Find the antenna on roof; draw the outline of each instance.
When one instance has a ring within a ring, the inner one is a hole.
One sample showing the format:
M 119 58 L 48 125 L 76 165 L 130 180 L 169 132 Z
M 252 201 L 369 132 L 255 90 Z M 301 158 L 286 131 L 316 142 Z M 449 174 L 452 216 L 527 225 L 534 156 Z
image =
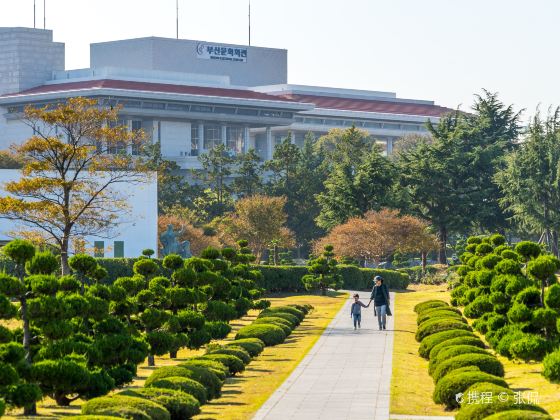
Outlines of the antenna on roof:
M 248 9 L 248 33 L 249 43 L 248 41 L 249 47 L 251 44 L 251 4 L 250 0 L 249 0 Z
M 44 16 L 44 28 L 46 31 L 46 0 L 43 1 L 44 5 L 44 10 L 43 8 Z
M 33 5 L 33 18 L 34 26 L 32 27 L 36 28 L 36 0 L 34 0 Z
M 179 39 L 179 2 L 180 1 L 176 0 L 176 38 Z

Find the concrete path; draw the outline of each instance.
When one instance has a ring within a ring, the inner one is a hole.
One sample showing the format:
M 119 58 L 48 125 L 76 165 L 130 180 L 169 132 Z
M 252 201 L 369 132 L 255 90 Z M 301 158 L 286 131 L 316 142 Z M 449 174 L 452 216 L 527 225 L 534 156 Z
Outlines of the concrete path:
M 379 331 L 377 321 L 373 314 L 373 304 L 367 309 L 362 308 L 362 328 L 354 331 L 350 315 L 351 296 L 310 351 L 287 379 L 264 404 L 252 419 L 281 420 L 294 419 L 301 420 L 326 419 L 339 420 L 349 419 L 354 420 L 389 419 L 389 407 L 393 338 L 393 317 L 388 317 L 387 331 Z M 368 292 L 361 292 L 362 300 L 366 305 L 370 298 Z M 391 292 L 391 308 L 393 312 L 394 294 Z

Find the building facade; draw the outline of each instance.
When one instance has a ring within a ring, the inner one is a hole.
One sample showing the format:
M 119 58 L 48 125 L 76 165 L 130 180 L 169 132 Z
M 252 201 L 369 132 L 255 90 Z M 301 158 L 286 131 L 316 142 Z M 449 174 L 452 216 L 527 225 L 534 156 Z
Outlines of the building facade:
M 290 134 L 293 142 L 300 145 L 309 131 L 318 137 L 331 129 L 355 126 L 368 132 L 391 154 L 394 141 L 407 134 L 426 134 L 424 126 L 427 120 L 437 121 L 449 109 L 435 105 L 432 101 L 401 99 L 393 93 L 294 85 L 287 84 L 287 50 L 151 37 L 92 44 L 90 50 L 91 68 L 76 70 L 64 70 L 64 44 L 52 42 L 52 32 L 38 29 L 0 28 L 0 150 L 25 140 L 33 133 L 21 120 L 24 106 L 53 104 L 70 97 L 83 96 L 97 99 L 105 106 L 122 105 L 121 120 L 130 130 L 143 129 L 151 140 L 160 142 L 163 156 L 178 163 L 184 169 L 195 169 L 199 167 L 197 156 L 219 144 L 224 144 L 232 154 L 242 153 L 253 147 L 264 160 L 271 158 L 275 145 Z M 13 50 L 17 59 L 7 59 L 7 55 L 13 56 Z

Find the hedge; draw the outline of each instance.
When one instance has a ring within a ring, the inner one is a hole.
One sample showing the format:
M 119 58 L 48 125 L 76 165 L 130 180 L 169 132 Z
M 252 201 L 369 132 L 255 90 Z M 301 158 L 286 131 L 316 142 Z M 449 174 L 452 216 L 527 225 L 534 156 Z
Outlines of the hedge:
M 430 358 L 428 370 L 431 375 L 435 371 L 439 364 L 453 357 L 463 354 L 487 354 L 486 350 L 483 348 L 471 345 L 452 345 L 442 349 L 440 352 L 433 356 L 430 353 Z
M 468 366 L 476 366 L 483 372 L 491 374 L 495 376 L 502 377 L 504 376 L 504 369 L 502 364 L 495 356 L 488 354 L 467 353 L 452 357 L 449 359 L 441 362 L 434 371 L 432 377 L 436 383 L 456 369 Z
M 178 367 L 183 367 L 188 368 L 194 366 L 202 367 L 216 374 L 217 377 L 223 382 L 227 377 L 229 373 L 229 369 L 223 364 L 221 362 L 209 360 L 192 359 L 188 359 L 184 362 L 179 364 Z
M 215 373 L 208 367 L 204 366 L 188 365 L 182 365 L 181 367 L 189 371 L 188 378 L 192 379 L 198 382 L 204 386 L 207 392 L 208 398 L 210 400 L 221 396 L 221 388 L 223 383 L 219 376 Z
M 415 336 L 417 341 L 422 341 L 426 337 L 435 333 L 447 330 L 461 330 L 472 331 L 472 328 L 467 324 L 461 321 L 453 319 L 436 319 L 423 323 L 418 329 Z
M 417 325 L 419 325 L 428 319 L 433 318 L 445 316 L 450 317 L 461 319 L 463 318 L 461 314 L 456 312 L 456 308 L 436 308 L 429 310 L 423 311 L 417 318 Z
M 274 310 L 266 309 L 259 314 L 258 318 L 272 317 L 281 318 L 289 322 L 293 325 L 294 329 L 301 321 L 299 320 L 301 319 L 296 316 L 290 313 L 284 312 L 279 311 L 281 310 Z
M 238 331 L 236 335 L 236 339 L 257 338 L 263 341 L 267 346 L 271 346 L 279 344 L 285 341 L 286 336 L 283 330 L 279 327 L 275 325 L 269 324 L 252 324 L 243 327 Z
M 193 396 L 193 397 L 197 399 L 200 404 L 204 404 L 208 401 L 208 396 L 206 388 L 201 383 L 187 377 L 181 376 L 169 376 L 171 377 L 166 377 L 153 381 L 148 385 L 144 386 L 148 388 L 157 388 L 178 390 Z
M 133 397 L 145 398 L 163 406 L 169 411 L 171 420 L 179 420 L 188 419 L 200 413 L 200 405 L 196 398 L 188 394 L 181 391 L 168 389 L 156 388 L 138 388 L 136 389 L 128 389 L 120 392 L 116 395 L 132 396 Z
M 550 353 L 543 359 L 543 376 L 551 382 L 556 383 L 560 383 L 560 349 Z
M 257 338 L 247 338 L 245 339 L 239 339 L 224 345 L 225 347 L 234 346 L 238 346 L 243 348 L 253 357 L 257 356 L 264 350 L 265 344 L 263 341 Z
M 106 397 L 101 397 L 92 399 L 86 402 L 82 406 L 82 414 L 96 415 L 94 414 L 122 417 L 137 420 L 170 420 L 170 413 L 161 405 L 151 401 L 141 398 L 117 395 Z
M 242 360 L 235 356 L 223 354 L 206 354 L 197 358 L 204 360 L 211 360 L 218 361 L 227 366 L 231 375 L 234 375 L 245 370 L 245 366 Z
M 447 340 L 460 337 L 468 336 L 472 337 L 476 337 L 475 334 L 470 331 L 462 329 L 455 329 L 451 330 L 442 331 L 438 332 L 426 337 L 421 341 L 419 349 L 419 355 L 424 358 L 428 358 L 433 347 Z
M 251 360 L 251 357 L 247 351 L 240 347 L 230 346 L 228 347 L 219 348 L 215 350 L 211 350 L 208 354 L 222 354 L 231 355 L 237 357 L 242 360 L 245 365 L 249 364 Z
M 448 347 L 463 346 L 467 345 L 470 346 L 475 346 L 481 349 L 485 349 L 485 345 L 483 341 L 473 334 L 469 336 L 469 335 L 448 339 L 433 346 L 429 353 L 429 359 L 437 358 L 440 352 L 448 348 Z
M 287 321 L 281 318 L 267 317 L 263 317 L 265 318 L 259 318 L 252 322 L 256 325 L 263 324 L 270 324 L 275 325 L 281 328 L 284 332 L 287 338 L 291 333 L 293 329 L 294 328 L 290 325 L 285 324 Z
M 552 416 L 536 411 L 530 411 L 526 409 L 522 410 L 515 409 L 496 413 L 485 418 L 485 420 L 553 420 Z
M 534 411 L 545 415 L 549 414 L 542 408 L 533 404 L 521 403 L 516 403 L 514 398 L 510 398 L 506 401 L 499 401 L 499 399 L 493 400 L 493 403 L 481 404 L 463 404 L 455 418 L 457 420 L 479 420 L 486 419 L 490 416 L 497 413 L 503 413 L 503 416 L 511 410 Z M 512 418 L 508 416 L 504 418 L 511 419 Z M 550 416 L 543 418 L 551 418 Z M 527 417 L 523 417 L 523 419 L 527 419 Z
M 419 315 L 424 311 L 438 307 L 449 307 L 449 304 L 447 302 L 440 300 L 429 300 L 417 304 L 414 308 L 414 312 L 415 312 Z
M 501 378 L 484 372 L 476 371 L 471 372 L 452 372 L 441 379 L 436 385 L 433 396 L 434 402 L 441 404 L 445 404 L 447 408 L 453 408 L 458 407 L 459 404 L 456 399 L 456 394 L 465 392 L 471 385 L 480 382 L 489 382 L 504 387 L 508 387 L 507 383 Z

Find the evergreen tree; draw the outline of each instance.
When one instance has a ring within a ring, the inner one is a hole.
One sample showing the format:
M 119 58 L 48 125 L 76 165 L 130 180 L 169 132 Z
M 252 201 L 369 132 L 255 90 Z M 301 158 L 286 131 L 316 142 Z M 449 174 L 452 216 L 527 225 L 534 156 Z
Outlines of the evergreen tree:
M 237 196 L 241 198 L 261 193 L 263 188 L 263 166 L 260 158 L 254 149 L 250 149 L 247 153 L 241 154 L 237 158 L 237 166 L 235 172 L 235 178 L 232 184 L 232 190 Z

